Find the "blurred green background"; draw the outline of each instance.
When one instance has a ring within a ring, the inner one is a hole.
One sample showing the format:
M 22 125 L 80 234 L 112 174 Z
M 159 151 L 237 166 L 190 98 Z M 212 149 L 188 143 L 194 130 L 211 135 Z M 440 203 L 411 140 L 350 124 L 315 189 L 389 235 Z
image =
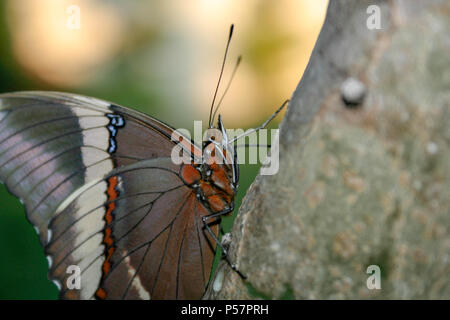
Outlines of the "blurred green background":
M 27 90 L 51 90 L 79 93 L 107 100 L 145 112 L 177 128 L 193 129 L 193 120 L 207 121 L 209 108 L 219 71 L 230 23 L 235 23 L 235 31 L 224 76 L 225 85 L 239 53 L 243 55 L 243 62 L 220 110 L 227 128 L 250 128 L 262 123 L 294 90 L 303 72 L 324 18 L 327 0 L 288 0 L 276 1 L 250 0 L 245 2 L 217 0 L 176 1 L 153 1 L 131 0 L 127 1 L 61 0 L 11 0 L 0 2 L 0 92 Z M 9 194 L 4 186 L 0 184 L 0 299 L 57 299 L 57 289 L 47 278 L 47 262 L 32 226 L 26 221 L 23 207 L 18 200 Z M 236 208 L 259 170 L 259 165 L 241 165 L 240 187 L 236 203 Z M 236 211 L 232 217 L 224 219 L 224 230 L 229 231 Z M 280 117 L 271 126 L 277 127 Z M 80 9 L 79 16 L 72 6 Z

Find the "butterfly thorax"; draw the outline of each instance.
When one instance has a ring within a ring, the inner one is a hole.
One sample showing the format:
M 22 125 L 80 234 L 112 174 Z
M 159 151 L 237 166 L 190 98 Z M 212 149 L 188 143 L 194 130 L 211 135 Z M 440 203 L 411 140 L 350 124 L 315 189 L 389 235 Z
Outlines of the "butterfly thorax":
M 233 181 L 232 170 L 231 166 L 223 164 L 211 163 L 213 164 L 187 164 L 182 167 L 181 172 L 181 176 L 185 181 L 188 186 L 195 190 L 196 196 L 210 211 L 214 213 L 226 211 L 232 209 L 232 205 L 236 191 L 236 187 Z
M 220 213 L 225 214 L 233 210 L 234 199 L 238 186 L 239 174 L 236 149 L 228 143 L 229 139 L 225 128 L 219 115 L 217 128 L 210 128 L 206 133 L 206 138 L 203 143 L 202 160 L 200 164 L 194 163 L 182 165 L 180 175 L 186 184 L 190 187 L 195 190 L 196 196 L 212 213 Z

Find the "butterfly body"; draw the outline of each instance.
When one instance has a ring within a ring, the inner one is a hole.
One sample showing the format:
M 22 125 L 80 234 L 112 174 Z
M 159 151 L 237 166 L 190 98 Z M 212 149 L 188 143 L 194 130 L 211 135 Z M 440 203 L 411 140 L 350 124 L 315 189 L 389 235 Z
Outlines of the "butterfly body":
M 59 288 L 62 299 L 200 299 L 209 281 L 219 230 L 220 216 L 232 212 L 239 174 L 235 150 L 229 144 L 220 117 L 217 129 L 220 137 L 209 137 L 202 149 L 185 137 L 174 142 L 174 129 L 147 115 L 98 99 L 56 92 L 19 92 L 0 95 L 0 181 L 5 183 L 11 193 L 20 198 L 25 206 L 27 218 L 35 227 L 49 263 L 49 277 Z M 193 161 L 177 165 L 171 158 L 172 149 L 180 144 Z M 74 266 L 80 269 L 81 288 L 72 288 L 70 268 Z
M 214 164 L 206 169 L 207 174 L 203 173 L 202 167 L 196 167 L 192 165 L 183 166 L 182 173 L 183 180 L 191 186 L 195 191 L 197 198 L 214 213 L 221 212 L 227 209 L 230 209 L 234 199 L 236 187 L 231 183 L 229 178 L 225 169 L 216 164 Z

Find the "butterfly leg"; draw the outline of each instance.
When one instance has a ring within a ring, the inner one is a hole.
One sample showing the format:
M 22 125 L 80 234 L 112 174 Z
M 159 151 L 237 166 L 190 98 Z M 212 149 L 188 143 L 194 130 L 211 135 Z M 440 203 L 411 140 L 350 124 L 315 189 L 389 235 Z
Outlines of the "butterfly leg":
M 212 214 L 202 217 L 202 221 L 206 229 L 213 239 L 221 249 L 226 261 L 230 266 L 241 278 L 245 280 L 247 277 L 239 271 L 234 263 L 232 263 L 229 257 L 227 249 L 223 246 L 209 226 L 208 220 L 219 217 L 233 211 L 234 207 L 234 205 L 232 208 L 224 210 L 220 212 Z

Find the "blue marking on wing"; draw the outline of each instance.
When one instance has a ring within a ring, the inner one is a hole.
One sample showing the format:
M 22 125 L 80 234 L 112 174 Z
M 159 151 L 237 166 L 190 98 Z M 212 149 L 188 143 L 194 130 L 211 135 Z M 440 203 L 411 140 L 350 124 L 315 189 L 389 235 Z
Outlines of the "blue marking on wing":
M 110 123 L 107 127 L 110 133 L 109 144 L 108 152 L 110 153 L 114 153 L 116 151 L 117 147 L 116 136 L 119 128 L 120 128 L 124 127 L 125 123 L 125 122 L 124 118 L 120 115 L 114 114 L 107 114 L 106 116 L 110 119 Z

